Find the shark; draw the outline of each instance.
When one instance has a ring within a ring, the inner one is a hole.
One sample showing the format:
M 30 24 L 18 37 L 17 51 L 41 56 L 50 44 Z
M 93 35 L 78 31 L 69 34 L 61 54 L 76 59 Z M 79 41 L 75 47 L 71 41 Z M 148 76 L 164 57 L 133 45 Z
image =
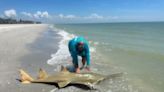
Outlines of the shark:
M 61 71 L 51 75 L 48 75 L 46 71 L 40 68 L 38 76 L 36 79 L 32 78 L 27 72 L 22 69 L 19 70 L 20 75 L 20 79 L 19 79 L 21 83 L 26 84 L 35 83 L 52 84 L 58 84 L 56 85 L 60 88 L 63 88 L 70 84 L 74 84 L 74 85 L 78 84 L 79 85 L 83 85 L 89 87 L 89 89 L 96 89 L 95 86 L 97 84 L 102 81 L 106 79 L 115 77 L 123 75 L 121 74 L 123 73 L 119 73 L 108 75 L 103 75 L 91 72 L 78 73 L 70 72 L 67 68 L 62 66 L 61 69 Z

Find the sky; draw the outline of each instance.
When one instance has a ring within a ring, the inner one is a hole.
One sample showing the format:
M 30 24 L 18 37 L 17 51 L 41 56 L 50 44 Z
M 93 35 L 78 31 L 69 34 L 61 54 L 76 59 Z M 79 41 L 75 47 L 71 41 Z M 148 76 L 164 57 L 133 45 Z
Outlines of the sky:
M 164 0 L 0 0 L 0 17 L 7 18 L 11 18 L 33 20 L 40 21 L 48 23 L 89 23 L 110 22 L 135 22 L 156 21 L 164 21 Z

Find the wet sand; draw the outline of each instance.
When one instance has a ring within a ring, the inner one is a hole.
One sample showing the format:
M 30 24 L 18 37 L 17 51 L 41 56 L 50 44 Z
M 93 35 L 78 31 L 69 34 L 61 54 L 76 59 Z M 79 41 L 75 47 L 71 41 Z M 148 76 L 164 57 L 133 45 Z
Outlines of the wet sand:
M 50 57 L 51 53 L 55 53 L 57 49 L 57 43 L 59 39 L 56 34 L 52 32 L 53 31 L 48 28 L 48 25 L 40 24 L 30 24 L 26 25 L 0 25 L 0 90 L 3 92 L 43 92 L 47 92 L 53 89 L 55 87 L 51 85 L 38 84 L 28 85 L 23 85 L 17 80 L 20 76 L 19 77 L 18 71 L 21 67 L 22 68 L 26 70 L 34 77 L 36 77 L 38 71 L 41 67 L 49 71 L 53 69 L 53 67 L 46 64 L 46 62 Z

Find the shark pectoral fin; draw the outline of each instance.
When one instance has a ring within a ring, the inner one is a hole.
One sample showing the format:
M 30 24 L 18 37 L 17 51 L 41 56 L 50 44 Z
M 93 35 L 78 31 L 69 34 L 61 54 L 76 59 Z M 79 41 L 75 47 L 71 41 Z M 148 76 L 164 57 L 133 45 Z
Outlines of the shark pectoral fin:
M 31 83 L 31 81 L 35 80 L 28 74 L 23 70 L 21 68 L 19 71 L 21 79 L 20 77 L 20 81 L 25 84 Z
M 60 88 L 67 86 L 70 82 L 71 81 L 69 81 L 66 81 L 62 82 L 58 82 L 59 89 Z
M 48 75 L 45 70 L 44 70 L 40 68 L 38 77 L 36 78 L 40 80 L 47 78 L 48 76 Z
M 91 89 L 96 89 L 95 84 L 88 82 L 76 82 L 74 83 L 84 85 Z

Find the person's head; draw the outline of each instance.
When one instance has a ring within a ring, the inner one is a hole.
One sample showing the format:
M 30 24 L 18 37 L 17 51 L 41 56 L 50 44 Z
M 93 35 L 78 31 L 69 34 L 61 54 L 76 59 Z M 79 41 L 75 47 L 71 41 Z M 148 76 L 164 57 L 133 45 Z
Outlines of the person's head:
M 82 42 L 78 42 L 77 46 L 77 50 L 80 51 L 82 51 L 84 47 L 84 43 Z

